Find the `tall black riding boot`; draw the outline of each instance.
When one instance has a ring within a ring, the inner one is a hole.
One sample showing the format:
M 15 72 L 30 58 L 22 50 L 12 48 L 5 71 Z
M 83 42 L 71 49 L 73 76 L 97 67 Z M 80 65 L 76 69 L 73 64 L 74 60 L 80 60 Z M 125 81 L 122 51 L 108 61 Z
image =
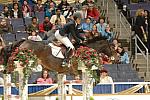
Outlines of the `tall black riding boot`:
M 70 55 L 71 48 L 67 48 L 65 54 L 64 55 L 65 57 L 62 63 L 63 68 L 65 66 L 67 66 L 67 62 Z

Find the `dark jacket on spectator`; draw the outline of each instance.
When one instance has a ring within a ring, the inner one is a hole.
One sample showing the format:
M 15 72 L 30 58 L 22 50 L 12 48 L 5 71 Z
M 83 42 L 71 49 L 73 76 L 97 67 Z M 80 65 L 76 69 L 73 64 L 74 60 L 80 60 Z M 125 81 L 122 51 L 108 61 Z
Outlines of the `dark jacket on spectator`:
M 23 16 L 23 14 L 21 10 L 18 10 L 17 14 L 18 18 L 22 18 Z M 14 14 L 14 10 L 11 10 L 10 15 L 11 18 L 15 18 Z

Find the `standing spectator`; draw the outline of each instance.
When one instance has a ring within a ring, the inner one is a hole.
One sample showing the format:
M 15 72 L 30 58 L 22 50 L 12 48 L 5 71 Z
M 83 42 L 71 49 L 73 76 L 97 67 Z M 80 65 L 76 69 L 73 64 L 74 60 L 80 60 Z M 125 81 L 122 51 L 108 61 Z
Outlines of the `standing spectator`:
M 147 45 L 150 53 L 150 12 L 147 10 L 143 11 L 145 12 L 145 20 L 146 28 L 146 32 L 148 37 L 147 40 L 148 40 L 147 43 Z
M 34 29 L 34 31 L 39 32 L 39 25 L 37 21 L 37 19 L 38 18 L 34 17 L 32 18 L 32 22 L 27 28 L 28 33 L 31 33 Z
M 71 4 L 75 11 L 77 11 L 81 10 L 82 6 L 82 3 L 80 3 L 80 0 L 75 0 L 75 2 Z
M 0 34 L 12 33 L 12 29 L 11 25 L 7 23 L 6 19 L 2 19 L 0 23 Z
M 93 19 L 94 20 L 98 20 L 98 19 L 100 15 L 99 11 L 95 8 L 93 4 L 90 4 L 87 11 L 87 16 Z
M 50 77 L 47 70 L 43 70 L 42 73 L 41 78 L 38 78 L 37 80 L 37 84 L 52 84 L 53 82 L 51 77 L 50 79 Z
M 121 57 L 120 58 L 119 63 L 124 64 L 128 64 L 129 63 L 129 59 L 128 54 L 124 49 L 125 48 L 118 47 L 117 51 L 119 55 L 117 55 Z
M 143 9 L 139 9 L 139 11 L 138 9 L 136 15 L 135 28 L 135 35 L 136 33 L 143 42 L 148 40 L 146 38 L 145 36 L 144 36 L 146 32 L 146 28 L 145 25 L 146 27 L 144 15 L 144 10 Z
M 56 10 L 55 7 L 54 3 L 52 2 L 51 1 L 49 8 L 46 9 L 45 16 L 49 16 L 47 17 L 51 18 L 51 16 L 55 15 Z
M 69 5 L 70 7 L 70 4 L 66 1 L 68 0 L 61 0 L 61 3 L 57 5 L 59 6 L 57 8 L 61 10 L 62 12 L 62 13 L 66 10 Z
M 54 25 L 56 20 L 58 19 L 56 18 L 60 18 L 61 19 L 61 23 L 62 25 L 66 24 L 66 20 L 64 16 L 62 15 L 61 14 L 61 10 L 60 9 L 56 9 L 56 15 L 53 15 L 50 20 L 50 22 Z
M 112 78 L 108 75 L 108 71 L 104 69 L 103 68 L 100 72 L 100 83 L 113 83 L 113 82 Z
M 37 33 L 37 32 L 33 30 L 31 33 L 31 34 L 28 38 L 29 40 L 38 41 L 42 41 L 42 39 Z
M 3 12 L 1 14 L 2 18 L 10 18 L 10 13 L 9 9 L 7 5 L 6 4 L 3 8 Z
M 31 15 L 31 10 L 30 6 L 29 6 L 27 1 L 25 0 L 24 1 L 22 7 L 23 16 L 24 18 L 32 16 Z
M 42 0 L 37 0 L 37 4 L 35 5 L 34 5 L 33 9 L 34 11 L 32 12 L 44 12 L 44 6 L 42 4 Z
M 51 30 L 53 26 L 49 20 L 49 17 L 46 16 L 43 22 L 43 24 L 42 22 L 39 26 L 39 31 L 43 33 L 44 33 L 44 39 L 47 39 L 48 32 L 50 32 L 50 30 Z
M 11 10 L 10 17 L 13 18 L 22 18 L 23 16 L 22 12 L 19 7 L 18 3 L 14 3 L 13 5 L 13 9 Z

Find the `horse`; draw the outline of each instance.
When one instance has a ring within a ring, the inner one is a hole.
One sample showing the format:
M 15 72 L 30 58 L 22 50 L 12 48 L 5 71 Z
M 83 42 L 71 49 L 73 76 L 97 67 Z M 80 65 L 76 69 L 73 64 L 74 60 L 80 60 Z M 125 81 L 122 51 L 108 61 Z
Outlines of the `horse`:
M 52 55 L 52 51 L 49 46 L 44 44 L 45 43 L 29 40 L 24 40 L 19 42 L 18 42 L 12 46 L 11 45 L 12 50 L 16 48 L 17 47 L 21 48 L 19 49 L 27 48 L 33 51 L 33 52 L 37 57 L 38 58 L 40 63 L 44 68 L 49 70 L 58 72 L 59 73 L 69 74 L 69 73 L 73 75 L 77 75 L 78 73 L 78 63 L 75 59 L 74 62 L 72 62 L 70 67 L 63 67 L 62 68 L 61 63 L 63 59 L 57 58 Z M 86 43 L 85 45 L 94 49 L 98 51 L 99 52 L 105 52 L 105 55 L 106 53 L 109 57 L 112 56 L 113 56 L 114 49 L 113 51 L 109 44 L 106 40 L 98 40 L 100 41 L 90 42 Z

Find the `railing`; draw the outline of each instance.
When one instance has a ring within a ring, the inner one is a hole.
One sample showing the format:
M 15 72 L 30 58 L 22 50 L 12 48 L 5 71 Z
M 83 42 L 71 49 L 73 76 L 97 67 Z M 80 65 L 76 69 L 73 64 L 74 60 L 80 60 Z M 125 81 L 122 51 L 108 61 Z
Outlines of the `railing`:
M 134 39 L 135 37 L 135 58 L 137 61 L 137 51 L 138 49 L 146 61 L 147 74 L 149 71 L 149 63 L 148 54 L 149 56 L 148 52 L 148 48 L 147 48 L 139 37 L 138 35 L 135 35 Z M 142 44 L 142 45 L 144 48 L 146 52 L 146 54 L 144 53 L 138 44 L 138 43 Z
M 140 93 L 150 93 L 148 86 L 150 85 L 150 82 L 115 82 L 113 83 L 102 83 L 98 84 L 95 86 L 94 86 L 93 90 L 93 94 L 124 94 L 122 93 L 127 94 L 129 91 L 129 94 Z M 43 90 L 45 89 L 52 88 L 54 86 L 58 86 L 58 84 L 28 84 L 28 92 L 31 96 L 32 93 L 36 93 L 35 94 L 40 91 L 46 91 L 48 90 Z M 81 93 L 82 93 L 82 84 L 73 83 L 71 84 L 66 84 L 66 90 L 68 91 L 72 91 L 72 89 L 76 89 L 77 90 Z M 12 87 L 12 94 L 14 95 L 18 95 L 19 92 L 17 88 L 16 87 Z M 48 94 L 58 94 L 58 90 L 56 87 L 56 89 L 52 91 L 48 91 L 51 93 Z M 0 89 L 0 95 L 4 94 L 3 93 L 3 87 L 1 84 Z M 73 92 L 69 92 L 67 93 L 71 93 Z

